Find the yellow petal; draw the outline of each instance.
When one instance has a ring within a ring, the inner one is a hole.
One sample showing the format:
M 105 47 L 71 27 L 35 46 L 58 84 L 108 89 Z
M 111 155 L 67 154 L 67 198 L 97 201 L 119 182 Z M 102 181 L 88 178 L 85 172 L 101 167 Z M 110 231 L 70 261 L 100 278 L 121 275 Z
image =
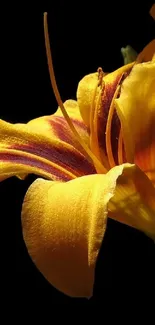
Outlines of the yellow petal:
M 115 100 L 116 105 L 117 109 L 117 113 L 120 119 L 122 125 L 123 137 L 127 159 L 128 162 L 135 162 L 143 171 L 147 173 L 148 177 L 155 183 L 155 62 L 152 61 L 147 63 L 137 64 L 134 66 L 130 74 L 124 81 L 122 86 L 121 93 L 119 98 Z
M 81 79 L 78 85 L 77 92 L 77 100 L 82 118 L 83 118 L 83 120 L 87 126 L 90 126 L 90 116 L 92 103 L 94 100 L 94 105 L 96 101 L 99 93 L 99 87 L 97 90 L 96 95 L 94 92 L 95 88 L 98 83 L 98 72 L 94 73 L 92 73 L 85 76 Z M 95 95 L 95 98 L 92 97 Z
M 66 121 L 64 117 L 60 108 L 58 107 L 57 111 L 53 114 L 51 115 L 43 116 L 33 119 L 26 124 L 33 128 L 33 130 L 40 133 L 41 129 L 41 133 L 46 135 L 46 137 L 51 138 L 55 138 L 68 143 L 79 149 L 77 150 L 83 151 L 83 150 L 75 138 Z M 69 99 L 64 102 L 64 106 L 74 125 L 80 136 L 83 140 L 89 147 L 89 137 L 88 130 L 82 119 L 78 105 L 76 100 Z
M 13 124 L 0 120 L 0 180 L 3 180 L 14 175 L 22 179 L 29 173 L 37 174 L 46 178 L 51 179 L 64 181 L 76 178 L 74 177 L 85 175 L 91 173 L 95 173 L 95 169 L 90 161 L 88 161 L 83 152 L 83 151 L 75 139 L 64 118 L 60 113 L 58 108 L 58 110 L 54 115 L 41 117 L 33 120 L 25 124 Z M 86 127 L 82 121 L 78 109 L 77 103 L 74 101 L 68 101 L 64 104 L 71 114 L 74 123 L 80 135 L 86 142 L 89 141 L 89 136 Z
M 74 137 L 72 132 L 69 127 L 64 117 L 60 108 L 58 107 L 57 111 L 54 114 L 47 116 L 36 118 L 28 122 L 27 125 L 32 126 L 33 130 L 38 132 L 44 134 L 50 138 L 56 137 L 55 138 L 73 145 L 79 149 L 81 151 L 81 147 Z M 64 106 L 73 123 L 79 134 L 81 138 L 85 141 L 88 146 L 89 144 L 89 137 L 88 130 L 82 119 L 77 101 L 73 100 L 67 100 L 64 102 Z
M 127 164 L 115 167 L 107 174 L 111 175 L 119 169 L 123 170 L 119 177 L 118 177 L 115 190 L 114 195 L 111 199 L 108 205 L 108 209 L 109 211 L 108 216 L 111 218 L 135 228 L 143 232 L 148 236 L 153 239 L 155 239 L 155 189 L 151 182 L 145 174 L 135 165 Z
M 106 229 L 107 213 L 109 212 L 110 217 L 119 221 L 125 223 L 149 234 L 151 238 L 155 236 L 155 190 L 146 176 L 135 165 L 125 164 L 113 168 L 106 174 L 99 174 L 86 176 L 75 179 L 65 183 L 54 182 L 37 179 L 30 187 L 25 197 L 22 209 L 22 218 L 23 236 L 29 253 L 34 263 L 47 280 L 56 288 L 69 296 L 80 297 L 91 297 L 93 293 L 93 289 L 96 261 Z
M 83 77 L 80 81 L 78 85 L 77 92 L 76 97 L 77 95 L 77 101 L 82 118 L 87 126 L 90 127 L 90 115 L 92 107 L 92 105 L 95 106 L 100 92 L 100 87 L 97 87 L 97 86 L 99 82 L 99 74 L 100 73 L 96 72 L 95 73 L 91 73 Z M 112 86 L 115 82 L 116 84 L 116 79 L 118 79 L 122 74 L 123 73 L 130 70 L 131 69 L 133 64 L 129 64 L 124 67 L 122 67 L 115 71 L 111 73 L 106 73 L 102 72 L 103 76 L 103 81 L 110 86 Z M 110 103 L 111 98 L 111 97 L 107 99 Z M 104 82 L 103 84 L 104 87 Z
M 22 215 L 23 236 L 29 253 L 33 261 L 48 281 L 59 290 L 70 296 L 79 297 L 90 297 L 93 291 L 94 275 L 97 256 L 99 251 L 106 228 L 107 212 L 107 203 L 111 197 L 112 193 L 111 188 L 104 184 L 104 175 L 99 175 L 84 176 L 65 183 L 59 183 L 37 179 L 30 187 L 24 200 Z

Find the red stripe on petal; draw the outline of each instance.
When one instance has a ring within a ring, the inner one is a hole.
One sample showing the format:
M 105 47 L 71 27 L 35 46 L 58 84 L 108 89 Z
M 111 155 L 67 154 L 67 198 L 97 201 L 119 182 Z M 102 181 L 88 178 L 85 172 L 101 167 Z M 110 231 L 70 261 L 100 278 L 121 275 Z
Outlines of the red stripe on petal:
M 76 176 L 80 176 L 97 173 L 93 165 L 86 158 L 86 157 L 79 152 L 74 148 L 70 146 L 70 150 L 64 146 L 49 146 L 46 144 L 40 144 L 31 142 L 30 144 L 18 145 L 13 145 L 9 148 L 33 154 L 39 157 L 45 158 L 51 162 L 60 166 L 74 174 Z
M 62 117 L 57 117 L 55 116 L 51 121 L 49 118 L 49 124 L 51 125 L 52 131 L 53 133 L 54 131 L 55 136 L 61 140 L 70 144 L 77 147 L 80 151 L 83 151 L 83 149 L 79 144 L 75 138 L 73 133 L 69 128 L 68 124 L 64 118 Z M 88 136 L 88 132 L 87 128 L 84 123 L 77 120 L 72 119 L 72 121 L 75 127 L 80 134 L 83 133 L 83 137 L 84 135 L 87 140 Z
M 49 174 L 49 179 L 59 180 L 64 182 L 73 179 L 73 178 L 68 175 L 60 170 L 59 170 L 53 166 L 49 165 L 46 163 L 40 161 L 36 158 L 28 157 L 23 157 L 21 152 L 21 155 L 12 154 L 11 152 L 9 153 L 4 153 L 0 152 L 0 161 L 3 163 L 7 162 L 12 164 L 12 166 L 16 164 L 19 165 L 19 164 L 23 165 L 23 170 L 23 172 L 25 168 L 24 167 L 27 166 L 34 168 L 36 168 L 40 170 L 40 174 L 42 175 L 42 173 L 41 171 L 45 172 Z M 32 168 L 32 173 L 37 174 L 39 174 L 39 172 L 35 172 Z M 5 164 L 4 166 L 4 174 L 5 172 Z M 2 180 L 3 178 L 3 172 L 2 174 Z

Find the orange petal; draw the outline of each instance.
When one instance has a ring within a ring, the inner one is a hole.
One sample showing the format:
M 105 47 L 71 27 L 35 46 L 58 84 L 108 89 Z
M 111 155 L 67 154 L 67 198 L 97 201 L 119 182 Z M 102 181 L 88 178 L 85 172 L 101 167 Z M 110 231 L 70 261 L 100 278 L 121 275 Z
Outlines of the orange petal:
M 33 120 L 26 124 L 13 124 L 0 120 L 0 180 L 2 180 L 15 175 L 22 179 L 29 173 L 37 174 L 49 179 L 59 180 L 64 181 L 72 179 L 76 177 L 91 173 L 95 173 L 95 170 L 93 166 L 86 158 L 73 136 L 66 122 L 58 110 L 55 115 L 41 117 Z M 78 111 L 77 103 L 74 101 L 67 101 L 65 104 L 66 108 L 71 111 L 71 115 L 73 116 L 73 121 L 82 137 L 89 142 L 89 138 L 86 127 L 82 121 L 80 115 L 77 111 Z
M 148 176 L 155 184 L 155 90 L 155 62 L 152 61 L 147 63 L 137 64 L 134 66 L 129 76 L 124 81 L 122 86 L 120 98 L 116 99 L 117 113 L 121 121 L 126 154 L 128 162 L 135 162 Z
M 155 52 L 155 39 L 153 39 L 153 40 L 149 42 L 138 56 L 136 60 L 137 62 L 138 63 L 150 61 L 152 59 Z
M 155 3 L 154 3 L 151 8 L 149 12 L 153 19 L 155 20 Z

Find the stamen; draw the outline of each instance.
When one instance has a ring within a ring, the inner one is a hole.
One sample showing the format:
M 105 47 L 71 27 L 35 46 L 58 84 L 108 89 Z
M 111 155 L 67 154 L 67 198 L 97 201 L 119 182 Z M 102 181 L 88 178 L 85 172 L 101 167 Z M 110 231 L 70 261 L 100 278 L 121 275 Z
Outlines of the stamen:
M 93 128 L 94 110 L 95 112 L 95 99 L 97 92 L 97 90 L 99 86 L 98 81 L 96 82 L 96 86 L 95 86 L 92 100 L 90 112 L 90 125 L 89 123 L 90 127 L 91 132 Z
M 122 133 L 122 129 L 120 129 L 118 143 L 118 161 L 119 165 L 123 164 L 123 140 Z
M 100 87 L 100 91 L 101 90 L 97 101 L 99 101 L 99 100 L 103 86 L 103 76 L 104 74 L 102 68 L 99 67 L 97 71 L 98 73 L 98 81 L 96 82 L 96 86 L 95 86 L 92 100 L 90 114 L 90 128 L 92 131 L 93 125 L 94 116 L 95 106 L 95 99 L 97 92 L 98 87 Z
M 104 87 L 104 83 L 103 79 L 104 73 L 102 69 L 103 68 L 98 68 L 98 74 L 99 72 L 98 79 L 98 80 L 94 89 L 93 99 L 92 101 L 90 115 L 90 144 L 92 152 L 101 160 L 102 159 L 102 163 L 105 169 L 105 173 L 108 171 L 107 166 L 107 160 L 106 156 L 103 156 L 104 155 L 102 152 L 102 158 L 101 157 L 98 140 L 97 126 L 97 122 L 98 108 L 101 102 L 101 98 Z M 96 96 L 98 87 L 100 87 L 97 100 L 95 101 Z
M 104 73 L 101 67 L 99 67 L 97 71 L 98 71 L 98 86 L 102 86 L 100 87 L 102 88 L 103 79 Z
M 90 157 L 93 162 L 94 162 L 94 165 L 97 165 L 100 172 L 101 173 L 105 173 L 105 169 L 101 162 L 95 156 L 86 144 L 81 138 L 73 124 L 63 104 L 57 85 L 54 72 L 53 63 L 50 46 L 49 35 L 48 31 L 47 16 L 47 12 L 45 12 L 44 15 L 44 29 L 45 43 L 47 58 L 49 71 L 51 83 L 52 85 L 53 91 L 55 95 L 58 105 L 59 106 L 61 110 L 63 115 L 67 122 L 74 135 L 82 147 L 85 151 L 89 159 Z
M 111 137 L 111 130 L 112 118 L 114 113 L 115 107 L 114 102 L 118 94 L 120 89 L 120 85 L 118 85 L 115 92 L 113 97 L 111 103 L 108 116 L 106 127 L 106 149 L 109 162 L 109 164 L 111 168 L 115 166 L 117 166 L 116 165 L 113 154 L 112 150 Z
M 100 108 L 100 106 L 102 103 L 102 96 L 104 91 L 104 87 L 105 87 L 104 81 L 102 81 L 102 87 L 99 92 L 98 97 L 96 101 L 96 104 L 94 104 L 94 113 L 92 117 L 91 124 L 90 122 L 91 128 L 91 136 L 90 138 L 91 148 L 94 153 L 100 160 L 104 166 L 106 171 L 106 173 L 109 169 L 110 168 L 107 157 L 103 150 L 102 151 L 99 145 L 98 132 L 98 116 Z
M 97 102 L 101 101 L 100 100 L 102 88 L 102 86 L 103 80 L 102 82 L 103 76 L 103 72 L 102 68 L 98 68 L 98 81 L 96 82 L 96 86 L 95 86 L 92 100 L 90 112 L 90 125 L 89 123 L 90 127 L 91 135 L 93 134 L 94 124 L 94 117 L 95 107 L 98 105 L 95 105 L 95 99 L 97 94 L 97 90 L 99 86 L 101 88 L 100 91 Z
M 94 156 L 100 157 L 99 149 L 98 144 L 97 132 L 95 132 L 94 127 L 94 123 L 95 123 L 94 119 L 96 107 L 98 102 L 101 97 L 101 91 L 99 92 L 97 100 L 97 102 L 95 105 L 95 99 L 97 91 L 98 85 L 98 81 L 97 83 L 94 90 L 93 98 L 91 106 L 90 117 L 90 145 L 92 152 L 96 155 Z M 107 172 L 106 168 L 105 171 L 106 172 Z

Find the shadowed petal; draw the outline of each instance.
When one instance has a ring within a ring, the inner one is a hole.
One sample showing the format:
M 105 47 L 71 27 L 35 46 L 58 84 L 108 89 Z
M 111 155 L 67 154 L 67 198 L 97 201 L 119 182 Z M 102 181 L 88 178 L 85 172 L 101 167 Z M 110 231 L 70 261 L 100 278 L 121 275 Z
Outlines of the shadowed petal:
M 117 107 L 117 113 L 121 121 L 122 125 L 123 136 L 125 147 L 126 154 L 128 162 L 134 162 L 146 173 L 153 183 L 155 183 L 155 62 L 152 61 L 147 63 L 137 64 L 134 66 L 130 74 L 122 84 L 121 94 L 119 98 L 115 100 Z
M 0 120 L 0 180 L 2 180 L 15 175 L 22 179 L 29 173 L 33 173 L 51 179 L 64 181 L 72 179 L 78 176 L 86 175 L 92 173 L 96 173 L 92 163 L 86 158 L 76 141 L 73 135 L 61 114 L 59 110 L 54 115 L 42 117 L 33 120 L 26 124 L 13 124 Z M 67 101 L 66 105 L 73 117 L 74 114 L 74 122 L 77 127 L 78 131 L 85 141 L 89 141 L 89 137 L 85 126 L 77 112 L 77 105 L 75 101 Z

